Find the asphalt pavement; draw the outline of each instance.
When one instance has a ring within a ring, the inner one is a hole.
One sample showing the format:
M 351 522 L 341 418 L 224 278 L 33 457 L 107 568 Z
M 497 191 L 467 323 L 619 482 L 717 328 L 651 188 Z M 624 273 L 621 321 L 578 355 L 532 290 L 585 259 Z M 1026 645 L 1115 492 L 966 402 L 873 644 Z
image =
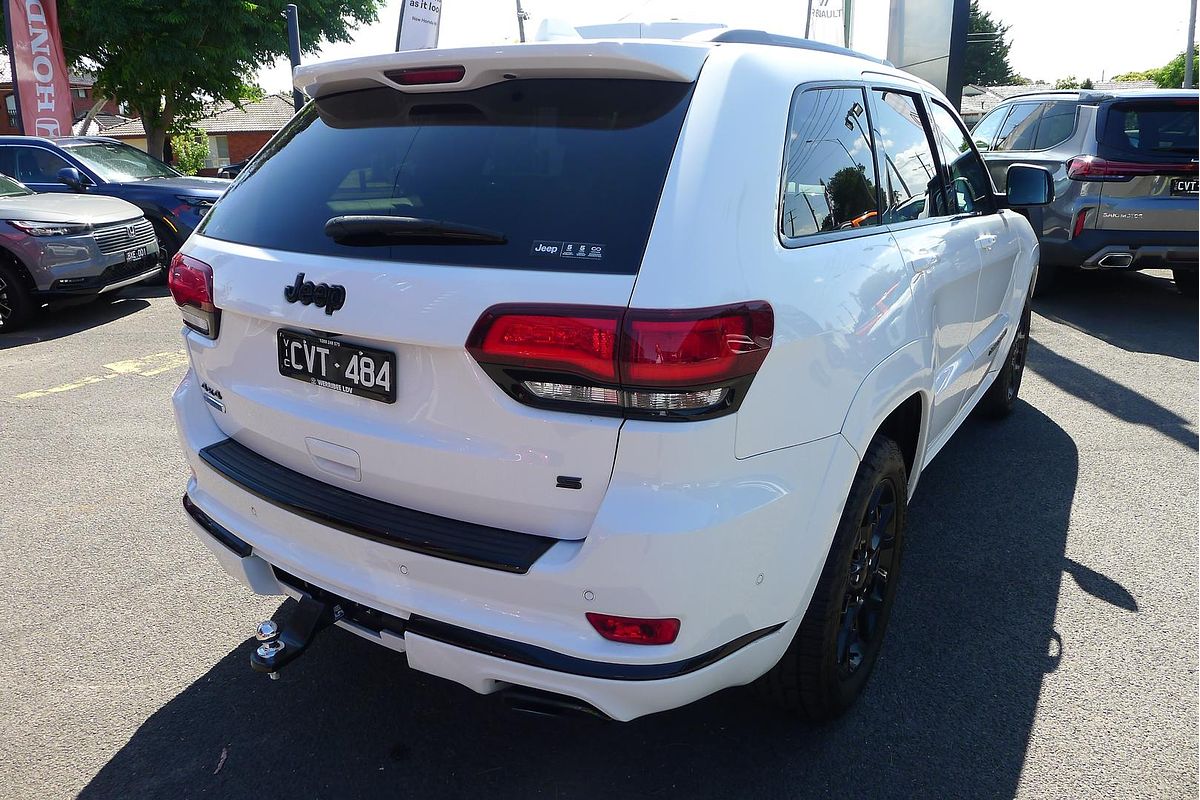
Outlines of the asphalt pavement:
M 1052 297 L 1036 302 L 1028 369 L 1018 409 L 1003 423 L 970 420 L 924 475 L 914 503 L 897 604 L 881 661 L 863 699 L 844 719 L 824 726 L 803 725 L 762 707 L 745 687 L 727 690 L 689 707 L 624 724 L 521 716 L 498 700 L 407 669 L 403 657 L 333 629 L 274 683 L 248 667 L 252 626 L 280 608 L 281 598 L 257 597 L 226 576 L 185 527 L 179 500 L 187 474 L 173 426 L 168 397 L 185 370 L 177 311 L 163 289 L 126 289 L 117 300 L 47 315 L 32 331 L 0 338 L 0 798 L 287 798 L 862 797 L 1195 797 L 1197 793 L 1197 404 L 1197 302 L 1180 297 L 1164 274 L 1079 274 Z

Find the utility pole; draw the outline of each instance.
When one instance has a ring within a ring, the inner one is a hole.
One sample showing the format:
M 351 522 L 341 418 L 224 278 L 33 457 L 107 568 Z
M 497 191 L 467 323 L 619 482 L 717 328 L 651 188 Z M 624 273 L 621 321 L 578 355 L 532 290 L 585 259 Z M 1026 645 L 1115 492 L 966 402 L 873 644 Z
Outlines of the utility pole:
M 289 53 L 292 72 L 300 65 L 300 39 L 298 21 L 298 7 L 294 4 L 287 4 L 286 9 L 287 25 L 289 44 Z M 304 105 L 304 94 L 293 87 L 293 101 L 295 110 L 299 111 Z
M 522 9 L 521 0 L 516 0 L 516 6 L 517 18 L 519 29 L 519 41 L 523 43 L 526 41 L 524 22 L 529 19 L 529 14 Z
M 1193 88 L 1193 66 L 1195 50 L 1195 33 L 1197 10 L 1197 0 L 1191 0 L 1187 36 L 1187 44 L 1185 52 L 1185 74 L 1183 87 L 1188 89 Z

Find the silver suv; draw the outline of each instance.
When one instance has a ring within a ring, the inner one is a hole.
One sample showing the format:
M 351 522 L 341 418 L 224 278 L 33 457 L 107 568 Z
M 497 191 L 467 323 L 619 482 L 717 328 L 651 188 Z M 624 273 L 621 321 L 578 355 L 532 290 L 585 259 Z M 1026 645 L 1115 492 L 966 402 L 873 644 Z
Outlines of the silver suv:
M 1013 96 L 985 116 L 974 128 L 972 136 L 998 186 L 1004 186 L 1009 167 L 1016 163 L 1041 165 L 1054 173 L 1055 199 L 1051 205 L 1028 212 L 1041 241 L 1041 259 L 1037 289 L 1045 290 L 1062 268 L 1107 269 L 1171 269 L 1181 293 L 1197 295 L 1198 148 L 1197 139 L 1198 92 L 1180 90 L 1149 90 L 1106 92 L 1072 90 Z

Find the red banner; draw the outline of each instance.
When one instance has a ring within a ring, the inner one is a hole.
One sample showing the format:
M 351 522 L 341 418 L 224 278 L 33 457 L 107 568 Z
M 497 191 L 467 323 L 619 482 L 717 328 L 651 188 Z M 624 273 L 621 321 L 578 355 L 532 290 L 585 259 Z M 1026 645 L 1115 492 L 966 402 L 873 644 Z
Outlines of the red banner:
M 55 0 L 7 0 L 7 22 L 15 89 L 18 96 L 23 134 L 51 137 L 70 135 L 73 122 L 73 112 L 69 77 L 62 47 Z

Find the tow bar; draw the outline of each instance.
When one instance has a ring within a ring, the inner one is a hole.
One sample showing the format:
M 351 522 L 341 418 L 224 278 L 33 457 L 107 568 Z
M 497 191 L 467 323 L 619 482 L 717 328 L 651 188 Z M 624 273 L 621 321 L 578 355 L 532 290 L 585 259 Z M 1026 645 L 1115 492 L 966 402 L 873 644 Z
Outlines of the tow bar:
M 303 595 L 291 615 L 282 625 L 273 619 L 263 621 L 257 626 L 255 636 L 259 644 L 250 657 L 251 666 L 255 671 L 267 673 L 272 680 L 278 680 L 280 670 L 303 653 L 318 633 L 342 619 L 346 615 L 340 604 L 320 602 L 309 595 Z

